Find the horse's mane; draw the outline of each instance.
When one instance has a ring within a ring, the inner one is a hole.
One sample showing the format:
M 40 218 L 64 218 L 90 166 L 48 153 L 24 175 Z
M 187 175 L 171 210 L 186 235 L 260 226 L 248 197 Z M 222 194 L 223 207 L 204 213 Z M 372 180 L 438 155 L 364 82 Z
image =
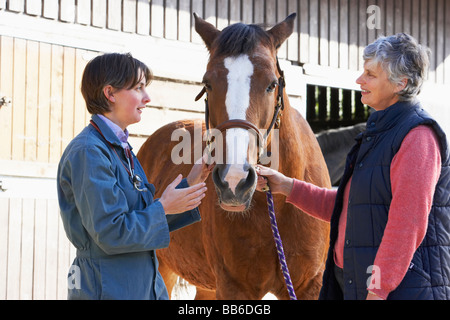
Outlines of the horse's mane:
M 272 44 L 269 36 L 262 27 L 262 25 L 237 23 L 223 29 L 215 43 L 218 51 L 218 54 L 230 56 L 236 56 L 242 54 L 250 54 L 256 47 L 260 43 L 267 46 Z

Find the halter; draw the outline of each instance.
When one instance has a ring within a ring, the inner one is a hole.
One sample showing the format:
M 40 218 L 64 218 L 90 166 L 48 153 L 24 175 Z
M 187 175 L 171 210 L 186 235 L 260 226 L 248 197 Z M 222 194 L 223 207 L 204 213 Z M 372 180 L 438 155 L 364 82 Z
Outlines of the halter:
M 278 86 L 277 101 L 271 123 L 264 136 L 262 134 L 260 130 L 252 123 L 246 120 L 236 119 L 231 119 L 221 123 L 215 129 L 220 131 L 221 133 L 230 128 L 240 128 L 254 131 L 257 137 L 258 155 L 258 164 L 263 154 L 266 141 L 273 127 L 279 128 L 281 123 L 281 114 L 280 110 L 284 110 L 284 101 L 283 94 L 285 86 L 285 82 L 284 73 L 281 69 L 277 57 L 277 69 L 280 75 L 278 79 Z M 212 142 L 209 127 L 209 112 L 208 95 L 204 86 L 194 100 L 197 101 L 206 93 L 205 102 L 205 121 L 207 136 L 207 146 L 209 149 Z

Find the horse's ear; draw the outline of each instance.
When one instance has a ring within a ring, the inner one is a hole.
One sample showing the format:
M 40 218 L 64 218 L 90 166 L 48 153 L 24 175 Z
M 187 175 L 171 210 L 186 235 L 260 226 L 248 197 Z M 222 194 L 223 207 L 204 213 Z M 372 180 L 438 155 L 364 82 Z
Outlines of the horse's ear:
M 271 37 L 273 41 L 275 48 L 278 49 L 288 37 L 292 34 L 294 27 L 294 21 L 296 17 L 297 13 L 292 13 L 294 14 L 289 15 L 285 20 L 275 25 L 274 27 L 267 31 Z
M 195 19 L 195 28 L 196 32 L 200 35 L 208 49 L 209 50 L 210 49 L 213 42 L 219 34 L 221 32 L 217 29 L 211 24 L 207 22 L 201 18 L 194 12 L 193 14 Z

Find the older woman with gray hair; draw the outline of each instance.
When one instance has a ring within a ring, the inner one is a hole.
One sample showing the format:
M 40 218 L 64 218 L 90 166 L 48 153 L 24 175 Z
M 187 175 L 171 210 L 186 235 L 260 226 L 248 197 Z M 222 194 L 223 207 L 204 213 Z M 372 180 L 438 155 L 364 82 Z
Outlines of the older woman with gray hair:
M 345 173 L 337 190 L 322 189 L 311 184 L 287 177 L 276 171 L 259 166 L 258 190 L 269 184 L 272 192 L 285 194 L 286 200 L 314 217 L 330 222 L 330 245 L 320 299 L 366 299 L 370 300 L 393 299 L 450 299 L 450 160 L 448 144 L 445 133 L 438 124 L 421 106 L 416 97 L 426 76 L 429 65 L 429 50 L 421 45 L 411 36 L 401 33 L 387 37 L 382 37 L 366 47 L 364 53 L 364 71 L 357 81 L 362 91 L 362 102 L 376 110 L 369 117 L 366 130 L 356 137 L 356 143 L 348 154 Z

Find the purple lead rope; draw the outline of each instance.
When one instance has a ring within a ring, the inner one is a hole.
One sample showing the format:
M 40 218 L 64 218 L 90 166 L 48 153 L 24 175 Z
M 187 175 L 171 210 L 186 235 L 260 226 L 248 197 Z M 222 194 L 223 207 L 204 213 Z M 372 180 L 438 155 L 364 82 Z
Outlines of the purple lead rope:
M 279 259 L 282 271 L 290 298 L 290 300 L 297 300 L 294 288 L 291 280 L 290 275 L 286 261 L 283 247 L 280 235 L 279 233 L 275 216 L 274 206 L 272 193 L 269 188 L 266 192 L 268 206 L 271 225 L 272 230 L 274 238 Z

